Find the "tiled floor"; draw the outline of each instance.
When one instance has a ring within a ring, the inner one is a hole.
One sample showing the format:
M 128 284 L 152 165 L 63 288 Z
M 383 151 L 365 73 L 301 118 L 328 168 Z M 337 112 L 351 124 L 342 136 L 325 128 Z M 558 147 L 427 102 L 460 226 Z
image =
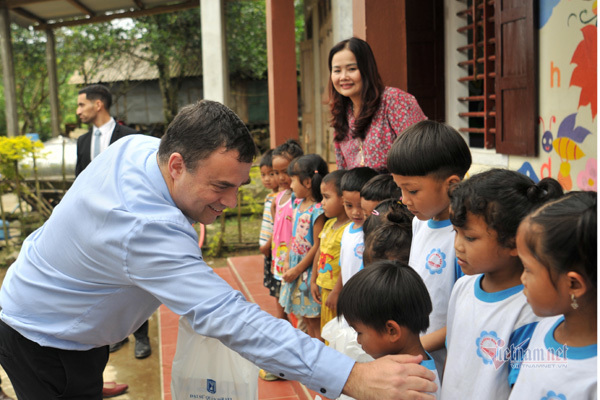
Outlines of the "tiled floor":
M 257 303 L 263 310 L 273 313 L 275 306 L 274 300 L 268 293 L 262 282 L 263 276 L 263 259 L 261 255 L 253 256 L 235 257 L 229 258 L 229 267 L 215 269 L 216 272 L 234 288 L 241 291 L 249 301 Z M 177 338 L 177 329 L 179 317 L 162 305 L 159 310 L 160 314 L 160 327 L 162 378 L 163 396 L 164 400 L 171 400 L 170 386 L 171 370 L 171 365 L 174 357 Z M 316 394 L 297 382 L 291 381 L 283 381 L 267 382 L 259 379 L 258 387 L 260 400 L 313 400 Z

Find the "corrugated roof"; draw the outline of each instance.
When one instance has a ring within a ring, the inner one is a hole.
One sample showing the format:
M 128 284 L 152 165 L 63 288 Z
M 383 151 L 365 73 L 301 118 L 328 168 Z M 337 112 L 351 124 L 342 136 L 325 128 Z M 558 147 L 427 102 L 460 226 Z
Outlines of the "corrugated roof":
M 4 0 L 2 5 L 8 8 L 12 21 L 22 26 L 32 26 L 36 29 L 43 29 L 64 26 L 71 26 L 109 21 L 116 18 L 135 18 L 140 16 L 157 14 L 192 8 L 199 7 L 199 0 L 66 0 Z

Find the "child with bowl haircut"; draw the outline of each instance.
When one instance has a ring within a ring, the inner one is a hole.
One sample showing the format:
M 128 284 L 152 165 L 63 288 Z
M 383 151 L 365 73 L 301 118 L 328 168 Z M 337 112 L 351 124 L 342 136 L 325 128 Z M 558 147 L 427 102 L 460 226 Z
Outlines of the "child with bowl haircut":
M 376 359 L 387 355 L 398 354 L 407 354 L 422 357 L 421 364 L 436 373 L 436 385 L 440 383 L 434 360 L 423 348 L 419 335 L 429 327 L 429 315 L 432 310 L 432 304 L 426 287 L 417 273 L 405 263 L 389 260 L 381 260 L 370 265 L 353 276 L 343 287 L 338 300 L 338 315 L 345 318 L 357 333 L 357 340 L 365 352 Z
M 471 166 L 471 156 L 469 148 L 461 135 L 454 129 L 444 124 L 433 121 L 421 121 L 407 129 L 396 139 L 388 155 L 387 165 L 396 183 L 402 191 L 402 202 L 415 217 L 412 224 L 413 236 L 411 247 L 409 265 L 418 272 L 433 297 L 433 311 L 430 318 L 430 327 L 422 339 L 424 347 L 434 357 L 438 371 L 442 371 L 445 359 L 445 332 L 448 303 L 453 286 L 462 273 L 457 263 L 454 248 L 455 233 L 449 218 L 449 210 L 450 200 L 448 196 L 448 187 L 461 181 Z

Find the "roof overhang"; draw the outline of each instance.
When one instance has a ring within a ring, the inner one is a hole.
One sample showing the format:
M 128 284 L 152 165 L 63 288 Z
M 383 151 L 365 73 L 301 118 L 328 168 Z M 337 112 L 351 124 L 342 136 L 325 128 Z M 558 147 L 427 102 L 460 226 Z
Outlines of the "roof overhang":
M 8 9 L 12 21 L 24 27 L 32 26 L 37 30 L 44 30 L 67 26 L 73 26 L 101 22 L 105 22 L 120 18 L 135 18 L 150 15 L 165 13 L 199 7 L 199 0 L 72 0 L 0 0 L 0 6 Z

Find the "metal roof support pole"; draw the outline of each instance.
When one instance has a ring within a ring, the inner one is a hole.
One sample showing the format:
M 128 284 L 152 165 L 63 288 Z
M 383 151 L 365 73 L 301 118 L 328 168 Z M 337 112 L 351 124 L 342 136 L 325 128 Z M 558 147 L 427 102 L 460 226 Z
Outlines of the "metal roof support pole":
M 10 22 L 8 10 L 5 6 L 0 8 L 0 50 L 2 61 L 5 102 L 5 112 L 7 136 L 11 137 L 19 134 L 18 123 L 16 92 L 15 76 L 12 52 L 12 42 L 10 28 Z
M 203 98 L 220 102 L 228 106 L 229 78 L 227 60 L 225 25 L 223 2 L 222 0 L 200 0 L 200 7 L 201 28 L 202 42 L 203 91 Z
M 59 103 L 58 88 L 57 71 L 55 47 L 55 37 L 52 29 L 49 28 L 45 30 L 47 40 L 46 43 L 46 62 L 48 70 L 49 82 L 49 94 L 51 110 L 51 115 L 52 137 L 58 137 L 60 134 L 60 116 Z

